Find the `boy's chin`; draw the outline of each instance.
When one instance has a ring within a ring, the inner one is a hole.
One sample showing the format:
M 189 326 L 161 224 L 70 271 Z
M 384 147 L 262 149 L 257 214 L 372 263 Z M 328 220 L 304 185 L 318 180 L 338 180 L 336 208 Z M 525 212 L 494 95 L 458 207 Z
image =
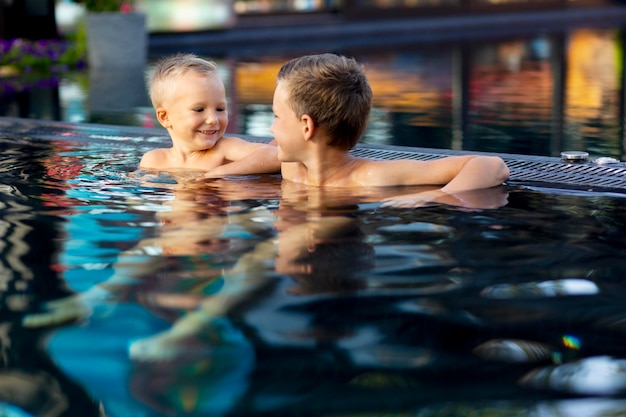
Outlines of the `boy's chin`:
M 282 163 L 287 162 L 291 162 L 287 156 L 283 153 L 280 147 L 278 147 L 277 157 L 280 162 Z
M 278 147 L 277 157 L 280 162 L 283 163 L 299 162 L 300 161 L 284 153 L 280 147 Z

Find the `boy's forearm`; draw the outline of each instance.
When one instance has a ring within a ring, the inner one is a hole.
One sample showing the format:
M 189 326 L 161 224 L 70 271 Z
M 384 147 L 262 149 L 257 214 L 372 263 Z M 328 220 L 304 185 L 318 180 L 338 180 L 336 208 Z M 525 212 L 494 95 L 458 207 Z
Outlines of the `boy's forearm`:
M 412 194 L 407 194 L 390 197 L 383 200 L 383 206 L 414 208 L 426 206 L 433 204 L 443 204 L 473 209 L 495 209 L 505 206 L 508 202 L 508 191 L 506 187 L 502 186 L 464 191 L 451 194 L 438 190 L 433 190 Z
M 501 158 L 493 156 L 476 156 L 468 161 L 454 178 L 446 185 L 441 190 L 445 192 L 450 193 L 494 187 L 500 185 L 508 179 L 509 175 L 509 169 Z
M 273 146 L 264 146 L 238 161 L 234 161 L 215 168 L 207 173 L 205 177 L 221 177 L 231 175 L 245 175 L 269 173 L 276 173 L 280 172 L 280 162 L 277 156 L 277 148 Z

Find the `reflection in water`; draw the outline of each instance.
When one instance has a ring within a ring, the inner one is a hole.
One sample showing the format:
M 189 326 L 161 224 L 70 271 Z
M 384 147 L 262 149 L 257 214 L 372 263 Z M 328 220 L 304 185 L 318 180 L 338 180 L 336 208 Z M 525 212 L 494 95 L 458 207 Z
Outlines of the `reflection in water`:
M 626 400 L 620 399 L 600 399 L 575 399 L 555 401 L 543 401 L 536 404 L 525 402 L 511 402 L 483 403 L 477 404 L 468 402 L 463 404 L 453 403 L 448 403 L 420 409 L 419 416 L 424 417 L 458 416 L 465 415 L 487 416 L 550 417 L 595 417 L 618 416 L 622 414 L 626 404 Z
M 536 282 L 527 282 L 519 285 L 513 284 L 500 284 L 489 286 L 482 291 L 481 295 L 487 298 L 500 299 L 530 298 L 545 297 L 589 295 L 599 294 L 599 289 L 595 283 L 591 281 L 583 279 L 564 279 L 559 280 Z
M 0 142 L 1 198 L 2 299 L 0 400 L 37 415 L 126 417 L 136 416 L 399 415 L 575 415 L 571 395 L 584 397 L 578 406 L 593 415 L 620 411 L 620 399 L 592 402 L 592 395 L 621 394 L 624 321 L 624 199 L 609 195 L 501 187 L 465 196 L 468 206 L 438 203 L 412 210 L 385 206 L 380 201 L 390 196 L 423 191 L 423 187 L 368 188 L 356 191 L 309 188 L 265 176 L 191 182 L 180 176 L 133 173 L 146 144 L 143 140 L 108 143 L 96 141 L 40 142 L 9 139 Z
M 596 356 L 558 365 L 535 369 L 523 377 L 520 381 L 522 385 L 540 389 L 548 389 L 576 394 L 608 396 L 625 393 L 626 389 L 626 361 L 606 356 Z
M 490 340 L 478 346 L 474 349 L 474 353 L 479 356 L 489 360 L 509 362 L 514 363 L 541 362 L 550 361 L 552 357 L 551 347 L 546 344 L 522 340 L 499 339 L 497 340 Z
M 2 145 L 0 155 L 0 170 L 2 177 L 0 188 L 0 401 L 0 414 L 9 416 L 101 416 L 98 401 L 90 398 L 85 389 L 69 378 L 49 356 L 44 347 L 48 331 L 32 331 L 19 325 L 23 316 L 36 312 L 41 301 L 67 296 L 68 292 L 56 268 L 61 236 L 61 221 L 53 215 L 55 208 L 47 203 L 62 197 L 62 191 L 56 188 L 54 179 L 49 186 L 29 179 L 46 177 L 48 170 L 44 163 L 39 163 L 55 153 L 54 147 L 48 144 L 42 145 L 16 140 L 9 147 Z M 30 196 L 41 196 L 36 200 Z

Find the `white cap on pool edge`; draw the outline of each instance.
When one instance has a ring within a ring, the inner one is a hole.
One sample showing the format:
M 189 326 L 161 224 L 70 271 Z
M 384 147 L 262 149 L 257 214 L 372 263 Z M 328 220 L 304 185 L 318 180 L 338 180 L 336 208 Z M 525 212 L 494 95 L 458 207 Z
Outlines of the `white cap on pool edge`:
M 584 161 L 588 159 L 589 155 L 587 152 L 581 151 L 563 151 L 565 152 L 561 152 L 561 159 L 568 161 Z
M 610 157 L 600 157 L 596 159 L 592 162 L 598 165 L 616 164 L 620 163 L 620 160 Z

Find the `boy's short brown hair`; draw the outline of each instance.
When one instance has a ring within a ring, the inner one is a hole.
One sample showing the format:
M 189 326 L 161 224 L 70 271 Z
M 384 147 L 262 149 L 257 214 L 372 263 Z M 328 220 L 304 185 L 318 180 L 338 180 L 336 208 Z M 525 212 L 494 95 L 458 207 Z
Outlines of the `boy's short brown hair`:
M 179 76 L 191 71 L 208 76 L 219 76 L 217 65 L 212 61 L 201 58 L 194 54 L 188 53 L 178 53 L 160 59 L 146 76 L 146 83 L 151 101 L 155 109 L 162 106 L 167 99 L 172 95 L 175 90 L 175 83 Z
M 372 92 L 362 67 L 354 59 L 338 55 L 328 53 L 326 54 L 304 56 L 290 60 L 280 68 L 277 78 L 277 82 L 287 82 L 289 90 L 289 104 L 299 118 L 306 113 L 313 119 L 315 125 L 323 129 L 330 139 L 328 145 L 335 146 L 348 150 L 356 145 L 366 128 L 372 104 Z

